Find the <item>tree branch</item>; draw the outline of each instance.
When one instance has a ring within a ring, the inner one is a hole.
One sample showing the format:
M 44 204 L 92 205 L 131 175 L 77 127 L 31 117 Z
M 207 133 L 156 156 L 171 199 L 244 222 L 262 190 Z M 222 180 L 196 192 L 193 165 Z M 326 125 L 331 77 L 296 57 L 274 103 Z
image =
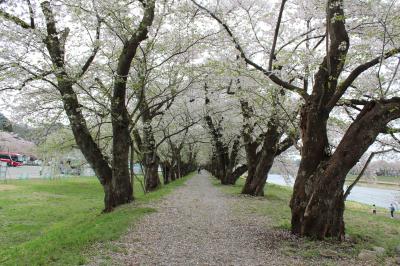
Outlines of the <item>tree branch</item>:
M 241 57 L 245 62 L 264 74 L 266 76 L 272 81 L 278 85 L 286 89 L 294 92 L 298 94 L 304 98 L 304 99 L 308 98 L 308 94 L 301 88 L 291 84 L 288 82 L 282 80 L 272 72 L 255 63 L 255 62 L 248 58 L 240 44 L 233 33 L 230 29 L 229 26 L 220 19 L 212 12 L 206 8 L 197 3 L 195 0 L 191 0 L 195 5 L 206 12 L 222 26 L 231 38 L 234 44 L 235 44 L 235 48 L 239 51 Z
M 58 31 L 57 31 L 55 18 L 49 1 L 45 1 L 41 3 L 42 11 L 45 17 L 46 23 L 47 36 L 44 41 L 46 45 L 53 62 L 53 63 L 57 68 L 64 69 L 64 54 L 61 47 L 61 43 L 58 35 Z
M 128 41 L 124 45 L 124 47 L 119 60 L 118 68 L 117 73 L 122 79 L 126 80 L 130 69 L 131 63 L 136 53 L 136 51 L 140 43 L 147 38 L 148 30 L 152 23 L 154 18 L 155 4 L 155 0 L 148 0 L 145 8 L 143 17 L 136 31 L 132 35 Z
M 358 76 L 370 68 L 376 65 L 383 60 L 391 57 L 395 55 L 400 52 L 400 47 L 393 49 L 383 54 L 383 56 L 379 56 L 365 63 L 360 65 L 353 70 L 346 79 L 339 84 L 333 96 L 330 100 L 328 104 L 329 107 L 333 107 L 345 92 Z
M 30 16 L 30 26 L 32 29 L 36 29 L 35 28 L 34 14 L 33 10 L 30 0 L 27 0 L 28 7 Z
M 278 36 L 279 34 L 279 30 L 283 14 L 284 8 L 286 1 L 287 0 L 282 0 L 278 17 L 275 29 L 272 46 L 271 48 L 268 66 L 268 71 L 272 71 L 272 69 L 273 61 L 276 60 L 275 50 Z
M 300 136 L 298 133 L 294 135 L 291 135 L 287 137 L 282 141 L 278 144 L 278 148 L 275 154 L 275 156 L 279 156 L 280 154 L 284 152 L 292 146 L 296 144 Z
M 25 29 L 33 29 L 31 25 L 25 22 L 21 19 L 9 13 L 2 10 L 0 10 L 0 16 L 9 21 L 13 22 L 19 26 Z
M 380 154 L 386 153 L 391 151 L 400 152 L 399 150 L 392 148 L 392 149 L 375 152 L 372 152 L 368 158 L 361 171 L 357 177 L 352 183 L 346 190 L 343 197 L 344 197 L 344 200 L 346 200 L 352 189 L 358 182 L 361 178 L 366 170 L 369 164 L 375 155 Z
M 81 69 L 81 71 L 79 75 L 78 74 L 78 78 L 81 78 L 86 72 L 90 66 L 94 59 L 96 55 L 100 48 L 99 39 L 100 41 L 100 36 L 101 20 L 99 16 L 97 15 L 96 14 L 97 19 L 96 36 L 94 47 L 91 54 L 87 60 L 86 61 L 86 62 Z

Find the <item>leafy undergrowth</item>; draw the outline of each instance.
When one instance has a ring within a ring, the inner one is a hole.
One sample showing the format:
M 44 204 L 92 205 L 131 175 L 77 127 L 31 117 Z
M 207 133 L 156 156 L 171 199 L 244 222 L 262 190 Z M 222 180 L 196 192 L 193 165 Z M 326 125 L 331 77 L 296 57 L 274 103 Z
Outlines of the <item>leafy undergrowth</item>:
M 150 208 L 140 207 L 137 203 L 156 200 L 171 192 L 177 187 L 183 184 L 191 175 L 164 186 L 155 192 L 144 194 L 139 184 L 135 181 L 135 194 L 136 202 L 122 206 L 108 214 L 101 214 L 103 207 L 103 191 L 97 179 L 88 177 L 47 180 L 22 180 L 10 181 L 0 193 L 0 265 L 74 265 L 86 263 L 85 254 L 89 254 L 92 244 L 105 242 L 116 239 L 124 233 L 128 227 L 145 214 L 155 210 Z
M 371 249 L 374 247 L 381 247 L 385 248 L 385 253 L 383 257 L 378 257 L 378 263 L 383 261 L 387 257 L 395 256 L 395 250 L 396 246 L 400 245 L 400 219 L 391 219 L 388 215 L 388 210 L 381 208 L 377 209 L 377 215 L 372 215 L 371 210 L 371 206 L 350 201 L 346 202 L 345 219 L 347 240 L 341 243 L 335 240 L 331 239 L 324 241 L 315 241 L 305 238 L 290 240 L 284 240 L 278 244 L 283 252 L 288 255 L 299 256 L 306 258 L 317 259 L 321 257 L 336 259 L 356 257 L 360 250 L 365 249 Z M 218 180 L 213 179 L 213 184 L 219 187 L 222 191 L 243 199 L 241 204 L 236 204 L 237 211 L 243 212 L 254 213 L 268 218 L 269 226 L 277 230 L 290 230 L 290 210 L 289 205 L 292 189 L 274 184 L 267 184 L 265 188 L 265 197 L 259 198 L 240 195 L 241 189 L 244 183 L 244 179 L 239 179 L 236 185 L 230 186 L 221 186 Z

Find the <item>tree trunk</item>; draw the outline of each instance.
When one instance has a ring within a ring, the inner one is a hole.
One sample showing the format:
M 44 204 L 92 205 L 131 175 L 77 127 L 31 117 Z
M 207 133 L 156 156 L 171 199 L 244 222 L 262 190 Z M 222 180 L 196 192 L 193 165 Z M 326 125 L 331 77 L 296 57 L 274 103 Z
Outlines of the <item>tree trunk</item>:
M 143 164 L 143 165 L 145 173 L 145 178 L 146 178 L 145 182 L 146 186 L 146 191 L 153 191 L 160 187 L 161 184 L 158 172 L 158 168 L 159 164 L 157 159 L 150 158 L 146 158 Z
M 111 105 L 111 116 L 113 136 L 113 164 L 112 173 L 113 175 L 112 182 L 114 201 L 116 205 L 127 203 L 133 200 L 133 191 L 129 171 L 129 161 L 130 135 L 129 125 L 130 123 L 128 112 L 125 105 L 126 97 L 127 81 L 131 66 L 132 61 L 136 54 L 136 51 L 141 42 L 147 38 L 148 29 L 152 24 L 154 17 L 155 1 L 149 1 L 144 9 L 144 15 L 136 31 L 131 35 L 129 39 L 124 42 L 123 48 L 119 56 L 114 83 Z
M 132 188 L 132 198 L 134 201 L 134 179 L 135 175 L 134 170 L 134 143 L 132 138 L 130 136 L 130 149 L 129 160 L 129 164 L 130 180 Z
M 227 184 L 226 176 L 229 175 L 227 167 L 229 164 L 229 148 L 225 144 L 222 139 L 222 128 L 218 123 L 216 126 L 210 115 L 206 115 L 205 118 L 207 124 L 209 128 L 212 139 L 212 144 L 214 149 L 213 153 L 215 153 L 214 168 L 214 175 L 220 180 L 222 184 Z
M 326 129 L 327 121 L 327 114 L 318 108 L 318 103 L 309 101 L 302 108 L 300 125 L 302 136 L 303 146 L 301 152 L 302 156 L 298 171 L 290 204 L 292 211 L 292 232 L 301 236 L 309 234 L 302 228 L 305 209 L 311 196 L 311 192 L 318 178 L 314 174 L 317 170 L 319 165 L 324 164 L 330 157 L 330 152 Z
M 143 135 L 144 133 L 143 142 L 143 158 L 144 156 L 143 165 L 146 173 L 145 177 L 146 189 L 148 191 L 152 191 L 157 189 L 161 184 L 158 172 L 159 161 L 159 157 L 157 155 L 156 151 L 155 142 L 150 122 L 147 122 L 144 126 Z
M 158 173 L 159 159 L 156 152 L 155 141 L 150 121 L 145 114 L 141 116 L 144 123 L 143 136 L 143 165 L 145 172 L 145 177 L 146 191 L 153 191 L 157 189 L 161 184 L 160 178 Z
M 251 141 L 250 135 L 246 136 L 245 134 L 244 138 L 245 142 L 245 146 L 247 165 L 247 179 L 246 177 L 244 188 L 243 186 L 241 194 L 251 194 L 249 189 L 253 180 L 256 170 L 256 166 L 258 165 L 259 157 L 261 156 L 257 156 L 257 152 L 256 152 L 258 145 L 257 143 Z
M 278 131 L 278 125 L 272 120 L 268 125 L 268 130 L 265 135 L 261 152 L 255 156 L 258 158 L 254 161 L 248 161 L 248 164 L 252 164 L 252 169 L 247 178 L 245 185 L 242 190 L 242 194 L 246 194 L 256 196 L 264 196 L 264 189 L 265 185 L 268 175 L 268 173 L 273 163 L 278 149 L 278 145 L 281 135 Z M 255 154 L 251 154 L 247 157 L 253 157 Z
M 51 59 L 53 72 L 57 80 L 57 88 L 61 95 L 63 104 L 67 115 L 77 144 L 85 157 L 95 172 L 105 191 L 105 211 L 110 211 L 116 206 L 128 202 L 132 200 L 132 188 L 130 182 L 128 163 L 129 143 L 128 118 L 125 106 L 125 101 L 126 83 L 132 61 L 135 56 L 137 48 L 143 40 L 147 38 L 148 29 L 152 24 L 154 18 L 155 0 L 148 0 L 144 6 L 143 17 L 138 27 L 134 32 L 131 37 L 124 42 L 124 46 L 119 58 L 113 94 L 111 112 L 113 131 L 113 168 L 111 169 L 109 163 L 92 137 L 82 112 L 82 107 L 79 103 L 77 95 L 73 88 L 79 78 L 83 76 L 93 61 L 99 47 L 96 47 L 93 54 L 87 59 L 86 63 L 82 66 L 78 75 L 69 76 L 66 70 L 65 53 L 65 44 L 68 37 L 69 29 L 65 28 L 63 32 L 58 32 L 55 18 L 50 1 L 41 1 L 40 6 L 45 19 L 46 31 L 42 38 Z M 31 18 L 31 25 L 26 26 L 24 22 L 16 17 L 6 14 L 6 18 L 15 22 L 24 28 L 35 28 L 33 18 Z M 28 7 L 31 9 L 30 2 Z M 100 29 L 99 24 L 98 33 Z
M 183 177 L 182 172 L 182 161 L 181 156 L 180 152 L 181 154 L 181 149 L 176 149 L 175 159 L 176 165 L 176 178 L 178 179 Z
M 105 208 L 104 208 L 103 212 L 111 212 L 114 208 L 116 205 L 115 203 L 113 190 L 111 180 L 110 180 L 103 184 L 104 195 L 105 194 L 104 200 L 104 204 Z
M 172 166 L 171 167 L 171 180 L 174 181 L 177 179 L 177 173 L 176 166 L 174 165 Z
M 379 133 L 384 131 L 387 123 L 396 118 L 400 117 L 400 99 L 396 99 L 396 101 L 384 103 L 371 102 L 365 106 L 349 128 L 339 144 L 333 155 L 325 160 L 318 160 L 318 164 L 314 170 L 303 167 L 311 165 L 306 156 L 300 166 L 294 189 L 293 196 L 290 204 L 292 211 L 292 232 L 301 236 L 307 236 L 318 239 L 322 239 L 326 237 L 334 237 L 338 239 L 343 239 L 345 233 L 345 229 L 343 217 L 344 207 L 344 197 L 343 186 L 347 175 L 350 170 L 358 161 L 371 144 L 374 142 Z M 319 143 L 315 143 L 313 147 L 309 143 L 306 150 L 312 150 L 315 146 L 320 147 Z M 304 174 L 308 172 L 308 176 Z
M 86 122 L 80 110 L 78 101 L 74 92 L 71 86 L 66 86 L 62 85 L 60 91 L 63 97 L 64 107 L 68 116 L 73 134 L 76 142 L 86 159 L 93 169 L 100 182 L 103 187 L 105 194 L 104 201 L 105 205 L 104 212 L 111 212 L 116 206 L 127 203 L 133 200 L 133 194 L 132 185 L 130 181 L 130 177 L 128 164 L 129 144 L 129 138 L 124 142 L 119 142 L 113 143 L 114 147 L 114 151 L 123 155 L 118 157 L 117 161 L 113 160 L 113 168 L 110 167 L 107 161 L 104 157 L 101 151 L 93 139 L 86 125 Z M 125 145 L 124 149 L 120 149 L 120 145 Z M 118 164 L 122 162 L 124 166 Z M 127 150 L 122 152 L 125 148 Z
M 171 178 L 171 166 L 169 162 L 167 161 L 166 161 L 162 164 L 163 174 L 164 185 L 168 184 L 172 179 Z
M 324 170 L 329 164 L 331 153 L 327 135 L 327 122 L 330 113 L 336 103 L 334 98 L 344 92 L 336 91 L 339 77 L 344 65 L 349 45 L 349 39 L 344 23 L 343 0 L 329 0 L 327 4 L 327 43 L 327 53 L 314 78 L 313 91 L 302 108 L 300 125 L 302 136 L 303 145 L 301 154 L 302 156 L 290 204 L 292 212 L 292 232 L 301 236 L 305 235 L 317 238 L 336 235 L 340 238 L 344 230 L 343 217 L 343 204 L 338 189 L 342 190 L 337 183 L 328 194 L 317 193 L 329 188 L 329 184 L 324 184 Z M 310 203 L 318 201 L 320 199 L 327 203 L 312 207 L 313 210 L 319 209 L 321 215 L 310 215 Z M 339 177 L 331 176 L 336 183 Z M 313 224 L 317 228 L 310 228 Z
M 233 177 L 233 170 L 235 167 L 237 162 L 237 158 L 240 150 L 240 135 L 236 136 L 231 149 L 231 153 L 226 157 L 227 161 L 225 163 L 225 174 L 222 180 L 221 181 L 222 184 L 227 185 L 233 185 L 236 181 L 237 179 Z
M 232 174 L 232 169 L 228 168 L 230 169 L 226 169 L 228 170 L 224 172 L 224 175 L 221 180 L 221 184 L 224 185 L 231 185 L 230 178 Z
M 238 167 L 237 167 L 230 176 L 229 183 L 229 184 L 233 185 L 236 184 L 237 181 L 248 169 L 247 165 L 242 165 Z
M 133 198 L 133 193 L 129 170 L 129 157 L 130 141 L 129 122 L 128 113 L 125 105 L 126 91 L 126 79 L 122 78 L 118 78 L 115 82 L 111 110 L 112 114 L 111 118 L 112 122 L 113 140 L 113 148 L 112 152 L 113 156 L 113 181 L 114 199 L 116 204 L 118 205 L 130 202 Z
M 254 175 L 250 182 L 246 183 L 242 190 L 242 194 L 246 194 L 254 196 L 264 196 L 264 189 L 268 175 L 269 170 L 272 166 L 274 158 L 268 157 L 269 158 L 262 159 L 258 166 L 257 167 L 257 171 Z

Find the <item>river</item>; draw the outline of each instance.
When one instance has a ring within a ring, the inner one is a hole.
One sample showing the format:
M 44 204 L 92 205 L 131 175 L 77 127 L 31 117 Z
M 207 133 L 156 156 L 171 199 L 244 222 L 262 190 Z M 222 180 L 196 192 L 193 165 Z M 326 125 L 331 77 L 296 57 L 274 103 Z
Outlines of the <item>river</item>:
M 374 204 L 379 207 L 388 208 L 392 202 L 398 210 L 400 207 L 400 190 L 395 190 L 376 188 L 357 186 L 355 186 L 352 190 L 350 194 L 347 199 L 349 200 L 358 202 L 370 205 Z M 269 174 L 267 182 L 280 185 L 293 187 L 294 179 L 286 180 L 280 175 L 273 174 Z

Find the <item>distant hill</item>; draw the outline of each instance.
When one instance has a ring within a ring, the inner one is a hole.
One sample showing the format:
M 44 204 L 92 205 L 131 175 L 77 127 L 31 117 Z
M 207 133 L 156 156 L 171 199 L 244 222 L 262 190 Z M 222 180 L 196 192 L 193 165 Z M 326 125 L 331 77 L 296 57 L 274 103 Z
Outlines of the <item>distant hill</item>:
M 25 154 L 30 155 L 34 155 L 36 147 L 35 143 L 31 141 L 25 139 L 23 135 L 28 135 L 31 131 L 28 127 L 18 126 L 13 126 L 13 124 L 7 117 L 0 113 L 0 151 L 7 151 Z M 13 131 L 18 131 L 24 134 L 20 135 Z
M 13 123 L 13 132 L 23 139 L 34 142 L 36 144 L 40 143 L 41 134 L 37 128 L 30 127 L 24 124 L 19 124 Z
M 1 113 L 0 114 L 0 131 L 12 132 L 13 130 L 12 124 L 10 120 Z
M 35 127 L 27 126 L 29 125 L 13 123 L 12 125 L 13 129 L 13 132 L 17 134 L 20 138 L 30 141 L 38 145 L 42 143 L 46 140 L 48 136 L 57 131 L 63 128 L 65 128 L 65 125 L 59 123 L 47 124 L 43 124 L 39 126 Z
M 23 139 L 16 134 L 11 132 L 0 131 L 0 150 L 3 151 L 7 151 L 19 153 L 29 155 L 35 155 L 36 146 L 33 142 Z
M 7 117 L 0 112 L 0 151 L 4 151 L 10 150 L 10 152 L 26 153 L 29 154 L 31 150 L 35 150 L 37 145 L 39 145 L 45 142 L 49 135 L 65 127 L 62 123 L 42 124 L 34 127 L 21 123 L 16 123 L 7 118 Z

